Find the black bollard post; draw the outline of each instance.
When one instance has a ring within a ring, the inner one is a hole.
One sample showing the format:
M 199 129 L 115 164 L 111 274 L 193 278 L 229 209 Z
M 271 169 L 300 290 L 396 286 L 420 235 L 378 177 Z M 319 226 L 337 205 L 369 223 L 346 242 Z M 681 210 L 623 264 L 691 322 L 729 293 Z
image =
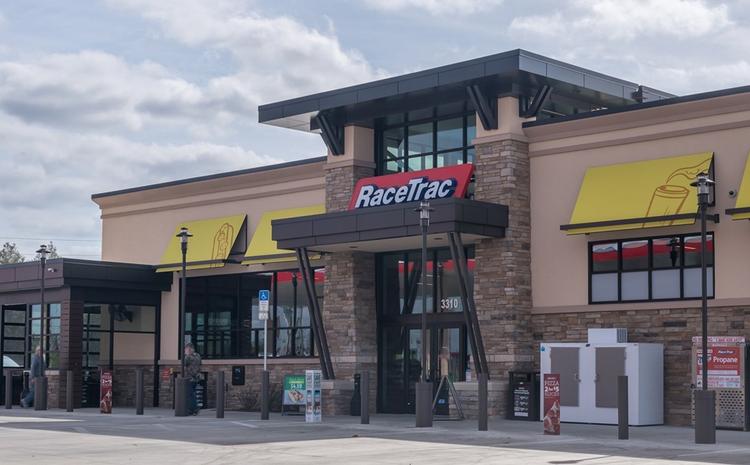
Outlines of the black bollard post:
M 175 387 L 175 417 L 181 417 L 188 416 L 187 400 L 189 388 L 187 384 L 191 381 L 188 379 L 180 376 L 176 378 Z
M 716 422 L 715 391 L 711 390 L 694 390 L 695 402 L 695 444 L 716 444 Z
M 136 390 L 135 397 L 136 411 L 136 415 L 143 415 L 144 411 L 144 372 L 143 368 L 136 368 Z
M 224 418 L 225 398 L 225 376 L 223 371 L 217 371 L 216 394 L 216 418 Z
M 47 410 L 47 379 L 46 375 L 35 379 L 34 387 L 35 391 L 34 398 L 34 410 Z
M 73 398 L 74 400 L 74 387 L 73 370 L 67 370 L 66 381 L 66 412 L 74 412 Z
M 266 369 L 262 372 L 261 389 L 261 420 L 269 420 L 269 405 L 270 401 L 269 388 L 269 373 Z
M 618 439 L 623 440 L 629 439 L 629 411 L 628 388 L 628 376 L 618 376 L 617 402 L 618 408 Z
M 478 374 L 478 431 L 488 431 L 488 379 L 486 373 Z
M 4 397 L 5 405 L 5 409 L 12 409 L 12 405 L 13 401 L 12 397 L 13 379 L 12 370 L 5 370 L 5 393 Z
M 360 408 L 361 416 L 361 424 L 369 424 L 369 371 L 363 371 L 361 375 L 360 384 L 360 398 L 361 404 Z

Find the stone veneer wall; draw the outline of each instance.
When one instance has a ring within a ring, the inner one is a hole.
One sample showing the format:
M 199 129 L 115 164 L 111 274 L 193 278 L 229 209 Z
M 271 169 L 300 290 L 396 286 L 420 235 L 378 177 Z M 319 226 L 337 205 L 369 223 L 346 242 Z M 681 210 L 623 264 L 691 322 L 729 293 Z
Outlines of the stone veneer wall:
M 324 295 L 323 321 L 337 381 L 351 381 L 354 374 L 367 370 L 370 377 L 370 396 L 371 410 L 375 409 L 377 386 L 377 351 L 375 277 L 375 258 L 373 253 L 353 252 L 331 253 L 325 257 L 326 273 L 326 281 Z M 358 179 L 374 176 L 374 168 L 354 163 L 341 166 L 327 166 L 326 171 L 326 212 L 347 211 L 353 189 Z M 351 390 L 338 388 L 327 389 L 331 396 L 342 397 L 332 401 L 348 412 L 348 400 L 351 396 Z
M 665 352 L 664 369 L 664 401 L 665 423 L 673 425 L 689 425 L 691 421 L 691 359 L 692 337 L 700 335 L 701 321 L 699 308 L 684 308 L 678 309 L 587 312 L 583 313 L 538 314 L 533 316 L 533 336 L 537 349 L 535 353 L 535 366 L 539 368 L 538 347 L 539 342 L 587 342 L 587 328 L 627 328 L 629 342 L 660 343 L 664 345 Z M 727 336 L 744 336 L 750 339 L 750 327 L 746 323 L 750 315 L 750 308 L 744 307 L 709 308 L 709 334 Z
M 477 156 L 475 164 L 476 182 L 475 199 L 503 204 L 509 206 L 509 224 L 504 238 L 482 240 L 475 247 L 476 267 L 474 277 L 474 297 L 481 331 L 489 364 L 491 381 L 501 381 L 502 391 L 501 398 L 506 399 L 508 371 L 532 368 L 533 352 L 530 327 L 531 297 L 530 201 L 530 172 L 527 142 L 509 138 L 476 145 Z M 502 401 L 498 412 L 501 416 L 505 414 L 506 405 Z

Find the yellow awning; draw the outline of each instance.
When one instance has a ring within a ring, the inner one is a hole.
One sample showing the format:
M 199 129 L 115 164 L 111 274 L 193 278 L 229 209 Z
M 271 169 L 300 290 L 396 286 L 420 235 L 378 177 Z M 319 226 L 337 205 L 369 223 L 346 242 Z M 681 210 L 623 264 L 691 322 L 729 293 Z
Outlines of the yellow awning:
M 690 186 L 698 173 L 712 171 L 713 151 L 696 154 L 590 168 L 586 171 L 569 224 L 560 227 L 569 234 L 576 234 L 694 224 L 697 213 L 697 196 L 695 188 Z
M 740 187 L 736 198 L 735 208 L 725 210 L 727 214 L 731 215 L 733 220 L 750 219 L 750 153 L 748 155 Z
M 313 205 L 313 206 L 294 208 L 265 212 L 262 216 L 252 238 L 242 263 L 246 265 L 252 264 L 273 263 L 292 261 L 297 260 L 293 251 L 278 249 L 276 242 L 272 238 L 272 232 L 271 221 L 278 219 L 282 219 L 326 213 L 324 204 Z
M 157 268 L 159 272 L 177 271 L 181 270 L 182 256 L 180 238 L 176 237 L 182 227 L 186 227 L 193 236 L 189 239 L 187 254 L 187 269 L 192 270 L 196 269 L 219 268 L 224 266 L 242 228 L 246 214 L 184 222 L 177 226 Z

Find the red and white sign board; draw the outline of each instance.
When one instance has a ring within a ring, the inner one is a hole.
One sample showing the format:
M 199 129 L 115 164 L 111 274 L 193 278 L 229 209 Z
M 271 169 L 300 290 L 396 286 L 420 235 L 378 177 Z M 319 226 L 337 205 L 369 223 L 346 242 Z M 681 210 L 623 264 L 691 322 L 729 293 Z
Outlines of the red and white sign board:
M 733 388 L 738 389 L 742 387 L 741 378 L 741 348 L 738 346 L 723 346 L 716 345 L 707 347 L 708 357 L 708 386 L 710 389 L 717 388 Z M 697 378 L 695 383 L 698 388 L 702 388 L 702 377 L 703 373 L 702 352 L 699 346 L 697 353 L 696 361 L 697 363 L 696 370 Z
M 349 210 L 399 204 L 426 200 L 426 201 L 452 197 L 463 198 L 466 194 L 473 171 L 473 164 L 463 164 L 426 170 L 407 172 L 361 179 L 357 182 L 350 201 Z
M 544 430 L 544 434 L 549 435 L 560 435 L 560 374 L 544 374 L 543 390 L 544 408 L 543 424 Z
M 106 370 L 101 370 L 100 387 L 100 413 L 111 414 L 112 410 L 112 388 L 113 384 L 112 371 Z

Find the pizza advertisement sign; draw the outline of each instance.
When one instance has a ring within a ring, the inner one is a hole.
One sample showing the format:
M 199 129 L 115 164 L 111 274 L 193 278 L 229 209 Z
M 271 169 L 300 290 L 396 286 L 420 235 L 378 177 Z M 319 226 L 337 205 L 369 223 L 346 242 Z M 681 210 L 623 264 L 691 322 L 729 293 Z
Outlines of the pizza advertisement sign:
M 560 435 L 560 374 L 544 374 L 543 383 L 544 414 L 543 419 L 544 435 Z
M 283 405 L 305 405 L 306 395 L 305 396 L 306 384 L 305 375 L 286 375 L 284 378 L 283 388 L 284 386 L 283 399 Z
M 107 414 L 112 414 L 112 392 L 113 382 L 112 371 L 108 370 L 102 370 L 100 380 L 100 413 Z

